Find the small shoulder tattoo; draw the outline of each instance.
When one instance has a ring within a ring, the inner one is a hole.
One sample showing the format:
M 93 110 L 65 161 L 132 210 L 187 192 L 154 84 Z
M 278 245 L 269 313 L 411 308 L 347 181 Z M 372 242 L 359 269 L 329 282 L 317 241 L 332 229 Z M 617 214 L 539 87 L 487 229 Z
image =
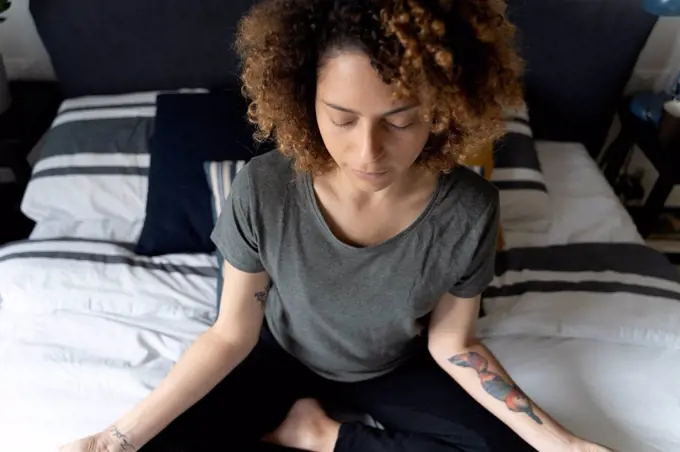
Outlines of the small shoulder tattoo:
M 265 308 L 268 296 L 271 286 L 271 281 L 264 289 L 259 291 L 254 294 L 256 299 L 260 304 L 263 309 Z

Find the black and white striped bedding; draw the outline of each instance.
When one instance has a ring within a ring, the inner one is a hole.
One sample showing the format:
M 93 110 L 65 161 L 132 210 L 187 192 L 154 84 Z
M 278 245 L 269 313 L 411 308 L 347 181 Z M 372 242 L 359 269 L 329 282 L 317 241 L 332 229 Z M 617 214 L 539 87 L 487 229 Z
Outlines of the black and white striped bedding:
M 208 321 L 214 318 L 216 311 L 216 280 L 218 271 L 216 259 L 213 255 L 193 254 L 180 254 L 151 257 L 138 256 L 134 252 L 134 244 L 93 239 L 60 238 L 17 242 L 0 248 L 0 284 L 1 310 L 30 310 L 41 311 L 67 308 L 76 310 L 95 311 L 110 314 L 126 314 L 160 316 L 179 314 Z
M 676 270 L 663 255 L 643 245 L 624 243 L 584 243 L 534 248 L 518 248 L 499 252 L 496 264 L 496 277 L 484 295 L 484 308 L 487 315 L 480 323 L 482 335 L 526 335 L 577 337 L 638 345 L 659 346 L 680 349 L 680 278 Z
M 515 248 L 498 252 L 496 260 L 496 276 L 483 296 L 485 333 L 559 335 L 576 332 L 599 338 L 608 331 L 616 336 L 616 340 L 680 348 L 680 277 L 676 269 L 658 252 L 641 244 L 625 243 L 579 243 L 543 247 Z M 49 307 L 47 299 L 60 299 L 72 306 L 90 307 L 93 299 L 100 308 L 161 315 L 185 305 L 191 305 L 192 317 L 200 306 L 200 318 L 213 318 L 216 312 L 216 289 L 218 265 L 215 255 L 180 254 L 151 257 L 138 256 L 133 252 L 134 244 L 90 239 L 62 238 L 16 242 L 0 248 L 0 310 Z M 87 288 L 75 297 L 73 288 Z M 597 329 L 589 330 L 589 323 L 598 324 Z M 192 301 L 174 303 L 173 298 Z M 50 293 L 46 298 L 36 295 Z
M 522 230 L 540 232 L 547 230 L 550 225 L 549 196 L 534 141 L 526 108 L 517 110 L 506 113 L 506 133 L 494 146 L 494 169 L 490 179 L 499 190 L 499 198 L 501 207 L 500 216 L 504 228 L 510 230 Z
M 150 162 L 148 143 L 153 131 L 153 124 L 155 113 L 156 92 L 120 95 L 88 97 L 67 100 L 62 103 L 57 116 L 42 143 L 39 159 L 36 164 L 22 204 L 22 209 L 26 215 L 36 221 L 61 219 L 70 220 L 122 219 L 132 221 L 143 219 L 146 200 L 148 170 Z
M 134 222 L 144 220 L 148 185 L 148 175 L 150 163 L 149 142 L 152 135 L 156 109 L 156 98 L 159 92 L 144 92 L 128 94 L 105 96 L 93 96 L 64 100 L 50 129 L 42 141 L 37 162 L 23 200 L 22 209 L 27 216 L 37 222 L 48 220 L 83 221 L 120 220 Z
M 161 261 L 154 261 L 134 254 L 134 244 L 118 242 L 119 243 L 93 239 L 77 239 L 64 238 L 58 239 L 33 240 L 14 244 L 11 252 L 4 253 L 0 250 L 0 262 L 15 260 L 45 259 L 65 262 L 69 261 L 102 264 L 108 264 L 121 265 L 184 275 L 194 275 L 210 277 L 217 277 L 216 267 L 210 266 L 175 262 L 167 258 Z

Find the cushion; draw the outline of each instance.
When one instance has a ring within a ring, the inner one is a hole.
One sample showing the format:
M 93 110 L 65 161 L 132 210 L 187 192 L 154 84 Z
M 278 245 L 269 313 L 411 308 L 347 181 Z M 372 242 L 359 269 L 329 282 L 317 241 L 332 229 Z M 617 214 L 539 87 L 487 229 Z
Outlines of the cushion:
M 149 169 L 149 140 L 153 130 L 157 91 L 111 96 L 94 96 L 68 99 L 63 102 L 53 123 L 41 142 L 37 160 L 21 206 L 23 213 L 36 222 L 60 220 L 70 221 L 103 220 L 137 221 L 143 219 L 147 193 L 147 176 Z
M 241 170 L 245 165 L 246 161 L 224 161 L 220 162 L 205 162 L 204 169 L 211 195 L 210 199 L 212 207 L 212 212 L 213 226 L 221 214 L 222 205 L 227 198 L 233 181 L 237 172 Z M 218 249 L 216 249 L 219 269 L 217 289 L 217 310 L 219 311 L 223 282 L 223 277 L 222 272 L 224 259 Z
M 506 112 L 506 134 L 495 144 L 493 157 L 494 161 L 494 167 L 490 179 L 499 190 L 500 214 L 501 223 L 505 229 L 532 232 L 544 232 L 550 227 L 550 217 L 549 198 L 544 177 L 538 157 L 526 108 L 522 108 L 518 110 Z
M 148 192 L 144 224 L 136 249 L 137 254 L 152 256 L 175 253 L 212 253 L 215 247 L 209 236 L 213 227 L 213 218 L 209 187 L 206 181 L 203 165 L 206 161 L 240 160 L 247 161 L 257 153 L 252 137 L 253 129 L 247 121 L 247 102 L 238 92 L 220 91 L 208 93 L 168 94 L 158 95 L 155 130 L 151 146 Z
M 103 220 L 48 220 L 37 223 L 30 234 L 30 240 L 65 238 L 99 240 L 120 243 L 127 243 L 131 249 L 137 241 L 143 224 L 143 220 L 133 221 L 109 219 Z

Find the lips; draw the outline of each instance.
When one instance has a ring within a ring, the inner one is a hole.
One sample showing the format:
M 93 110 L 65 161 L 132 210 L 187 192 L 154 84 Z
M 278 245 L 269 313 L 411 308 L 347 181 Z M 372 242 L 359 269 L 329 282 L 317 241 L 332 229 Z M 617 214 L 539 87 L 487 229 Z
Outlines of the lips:
M 388 171 L 386 170 L 372 171 L 368 171 L 354 170 L 356 173 L 368 176 L 379 176 L 386 173 Z

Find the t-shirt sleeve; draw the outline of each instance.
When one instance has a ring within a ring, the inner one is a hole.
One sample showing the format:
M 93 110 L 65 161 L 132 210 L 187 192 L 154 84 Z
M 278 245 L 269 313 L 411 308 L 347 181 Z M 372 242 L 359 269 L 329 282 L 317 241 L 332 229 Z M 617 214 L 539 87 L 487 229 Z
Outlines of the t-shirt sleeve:
M 498 198 L 495 197 L 469 233 L 469 248 L 474 250 L 466 271 L 450 290 L 452 295 L 462 298 L 472 298 L 481 294 L 488 286 L 494 277 L 495 257 L 498 240 L 499 226 L 499 209 Z
M 239 270 L 250 273 L 265 271 L 259 253 L 258 235 L 255 220 L 256 216 L 253 207 L 253 190 L 251 190 L 251 182 L 248 165 L 237 173 L 231 185 L 229 194 L 222 207 L 221 212 L 211 236 L 212 240 L 224 259 Z

